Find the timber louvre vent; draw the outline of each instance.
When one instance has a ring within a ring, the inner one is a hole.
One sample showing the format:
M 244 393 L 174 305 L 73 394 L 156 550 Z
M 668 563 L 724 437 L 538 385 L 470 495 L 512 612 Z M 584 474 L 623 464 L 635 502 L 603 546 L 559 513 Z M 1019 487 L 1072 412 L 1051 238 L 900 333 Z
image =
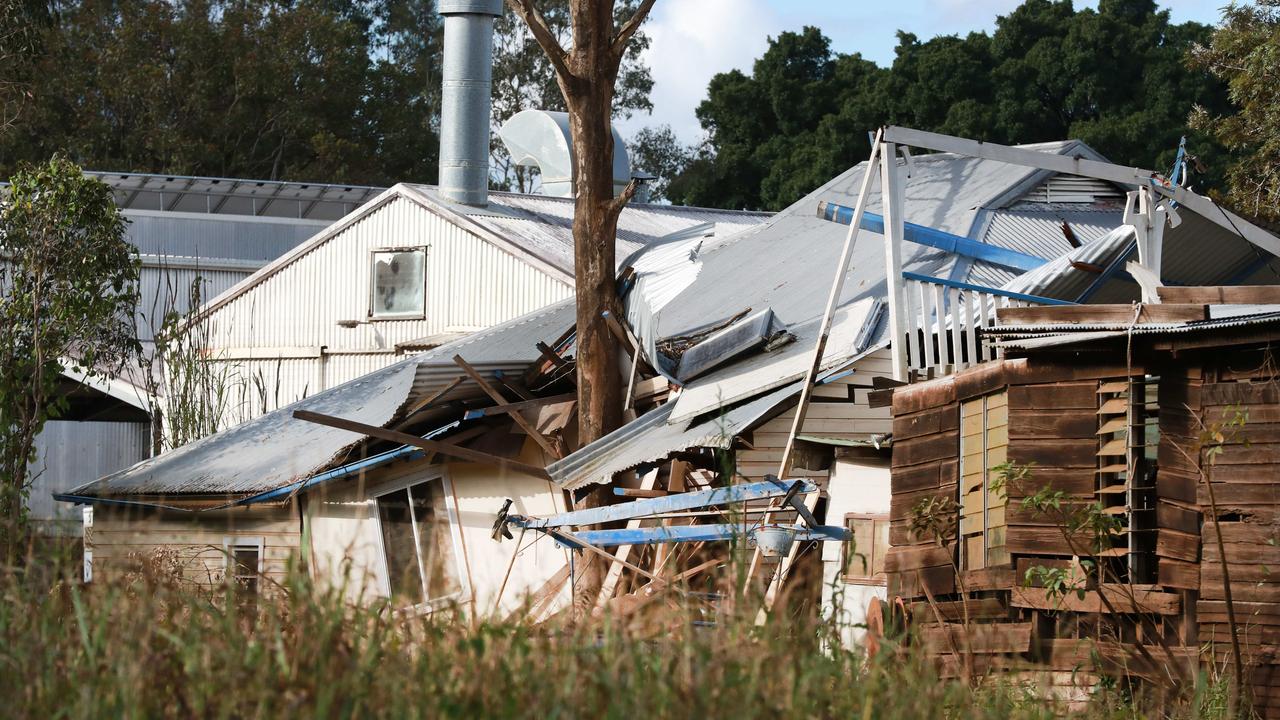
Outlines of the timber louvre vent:
M 960 403 L 960 518 L 959 529 L 964 570 L 977 570 L 1011 563 L 1006 544 L 1007 526 L 1007 490 L 992 481 L 999 479 L 994 469 L 1008 461 L 1008 392 L 1000 391 Z
M 1117 579 L 1140 583 L 1154 583 L 1156 574 L 1154 558 L 1156 538 L 1155 485 L 1154 481 L 1156 453 L 1159 444 L 1158 377 L 1146 375 L 1137 378 L 1100 381 L 1098 388 L 1098 464 L 1097 499 L 1103 513 L 1116 519 L 1119 524 L 1118 532 L 1111 537 L 1111 548 L 1100 548 L 1100 560 L 1106 559 L 1108 575 Z

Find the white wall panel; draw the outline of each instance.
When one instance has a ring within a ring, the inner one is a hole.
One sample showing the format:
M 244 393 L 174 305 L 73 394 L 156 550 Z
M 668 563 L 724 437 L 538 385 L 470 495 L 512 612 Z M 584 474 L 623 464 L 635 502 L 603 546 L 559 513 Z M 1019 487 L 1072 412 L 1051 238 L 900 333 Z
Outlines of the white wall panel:
M 213 357 L 222 357 L 234 376 L 248 387 L 260 376 L 271 389 L 272 402 L 245 402 L 241 409 L 255 414 L 292 401 L 355 378 L 403 358 L 396 345 L 439 333 L 477 330 L 508 320 L 571 296 L 572 288 L 413 202 L 397 196 L 218 310 L 208 318 Z M 371 253 L 376 249 L 424 245 L 427 249 L 425 318 L 370 322 Z M 325 347 L 323 358 L 272 360 L 241 360 L 247 351 L 288 355 Z M 339 321 L 359 320 L 357 327 L 341 327 Z
M 396 344 L 441 332 L 489 326 L 570 296 L 571 288 L 416 204 L 396 197 L 211 315 L 215 347 L 222 348 L 324 346 L 337 350 L 369 350 L 394 348 Z M 422 319 L 369 321 L 371 251 L 396 246 L 427 246 L 426 316 Z M 342 328 L 337 322 L 347 320 L 363 321 L 357 328 Z

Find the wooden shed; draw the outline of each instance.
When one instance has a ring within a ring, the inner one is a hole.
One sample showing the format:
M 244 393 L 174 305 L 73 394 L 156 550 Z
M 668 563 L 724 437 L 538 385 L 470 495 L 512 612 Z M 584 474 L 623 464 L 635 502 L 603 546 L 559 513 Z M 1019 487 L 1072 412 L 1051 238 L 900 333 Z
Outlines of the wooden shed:
M 946 675 L 1016 672 L 1059 692 L 1080 693 L 1106 675 L 1154 689 L 1172 689 L 1201 669 L 1231 670 L 1234 666 L 1233 630 L 1255 707 L 1263 717 L 1280 717 L 1280 580 L 1268 570 L 1280 557 L 1280 381 L 1271 345 L 1280 339 L 1280 306 L 1222 306 L 1222 294 L 1178 288 L 1178 304 L 1009 309 L 990 333 L 1006 357 L 947 377 L 898 388 L 894 393 L 891 546 L 886 562 L 890 596 L 903 598 L 926 652 L 937 657 Z M 1275 290 L 1235 288 L 1255 296 Z

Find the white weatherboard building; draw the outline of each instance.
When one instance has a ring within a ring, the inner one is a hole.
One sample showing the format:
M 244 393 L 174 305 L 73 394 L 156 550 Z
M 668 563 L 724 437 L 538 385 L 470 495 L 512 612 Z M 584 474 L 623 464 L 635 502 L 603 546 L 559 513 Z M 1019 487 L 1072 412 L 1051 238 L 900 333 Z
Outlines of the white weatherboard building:
M 229 388 L 228 424 L 239 423 L 399 361 L 405 354 L 428 349 L 570 297 L 573 293 L 572 198 L 491 192 L 484 208 L 447 202 L 433 186 L 398 184 L 214 299 L 195 317 L 217 376 Z M 679 235 L 723 236 L 763 223 L 768 214 L 632 203 L 623 211 L 619 223 L 617 254 L 620 262 L 637 249 Z

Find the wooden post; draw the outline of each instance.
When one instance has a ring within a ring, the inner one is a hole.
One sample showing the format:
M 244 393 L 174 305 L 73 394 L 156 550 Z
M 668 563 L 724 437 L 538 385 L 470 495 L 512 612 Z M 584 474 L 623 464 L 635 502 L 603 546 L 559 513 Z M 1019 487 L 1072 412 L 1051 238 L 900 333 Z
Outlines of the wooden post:
M 806 373 L 801 389 L 801 394 L 779 465 L 778 478 L 786 478 L 790 471 L 795 439 L 803 425 L 814 382 L 820 368 L 831 327 L 834 311 L 839 301 L 852 252 L 860 229 L 870 188 L 874 177 L 877 157 L 882 150 L 879 131 L 872 144 L 872 149 L 862 179 L 860 190 L 854 212 L 836 268 L 835 276 L 829 294 L 811 364 Z M 761 559 L 761 551 L 757 548 L 752 557 L 747 577 L 753 577 Z M 772 510 L 779 505 L 773 502 L 761 521 L 766 524 L 772 521 Z
M 881 172 L 882 176 L 881 195 L 884 220 L 885 254 L 890 333 L 890 347 L 895 381 L 907 381 L 907 342 L 905 337 L 903 320 L 906 316 L 901 257 L 901 248 L 904 241 L 904 224 L 903 207 L 905 199 L 904 189 L 898 174 L 896 144 L 885 142 L 880 153 Z
M 862 179 L 861 187 L 854 213 L 836 268 L 835 276 L 829 294 L 811 364 L 806 374 L 801 390 L 801 395 L 779 466 L 778 477 L 785 478 L 789 472 L 795 437 L 802 427 L 813 385 L 820 367 L 831 328 L 833 313 L 839 301 L 852 252 L 859 232 L 874 172 L 877 155 L 881 150 L 878 133 Z

